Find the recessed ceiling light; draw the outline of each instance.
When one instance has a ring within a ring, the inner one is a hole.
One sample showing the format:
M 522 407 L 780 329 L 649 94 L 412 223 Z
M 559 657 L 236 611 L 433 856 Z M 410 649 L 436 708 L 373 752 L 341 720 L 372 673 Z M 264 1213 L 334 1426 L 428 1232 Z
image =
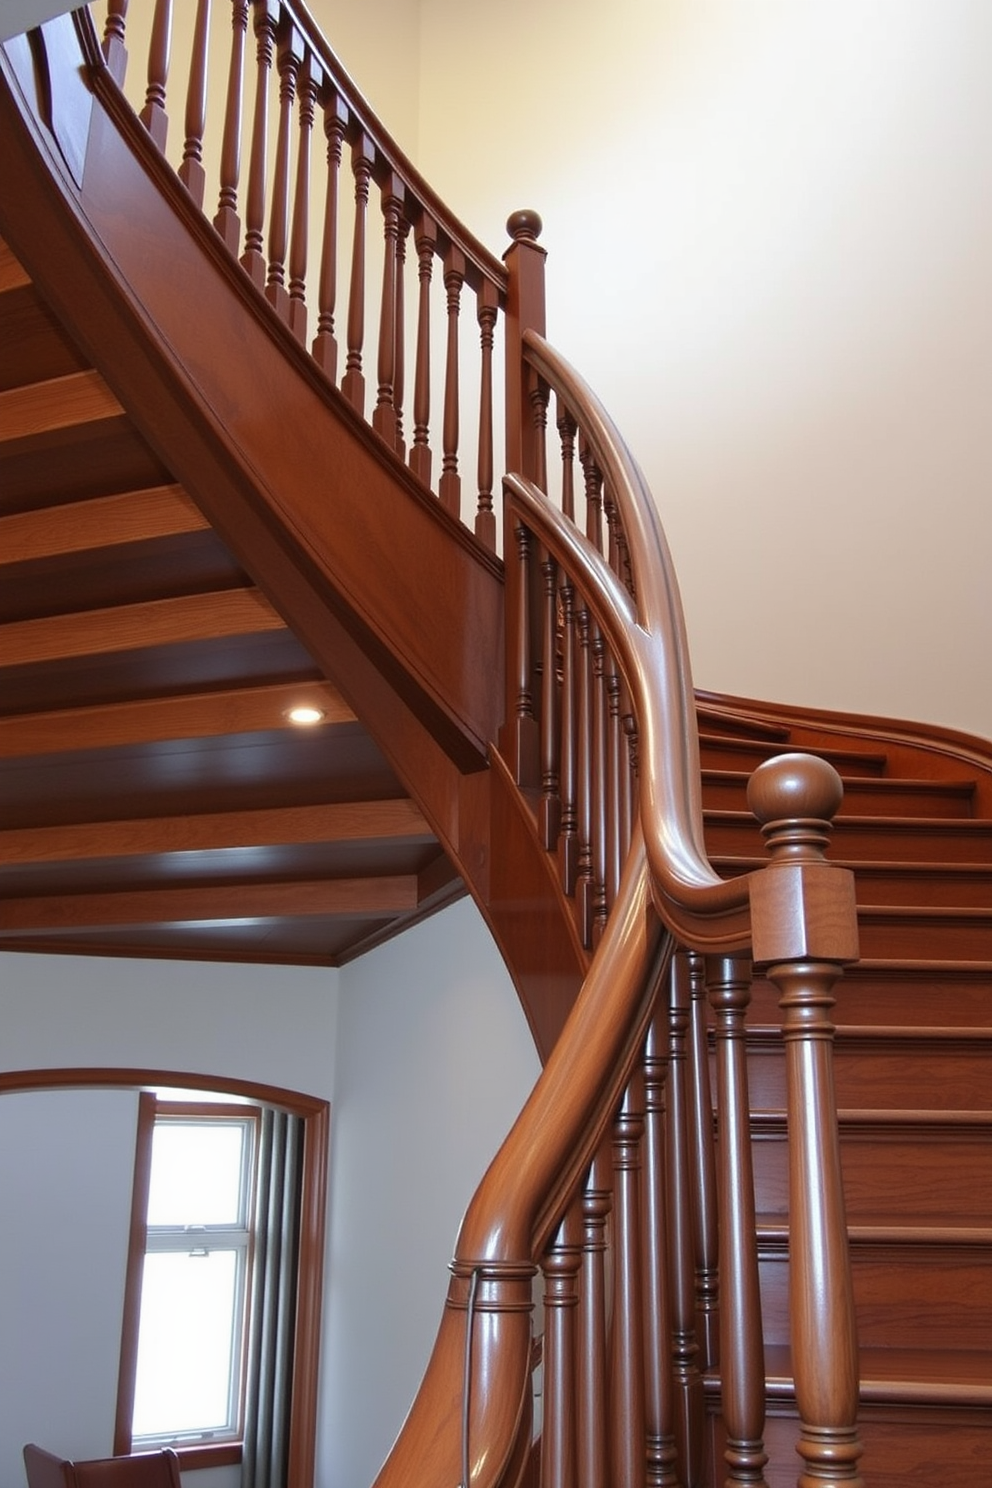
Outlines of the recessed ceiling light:
M 322 709 L 309 705 L 300 705 L 289 709 L 287 716 L 290 722 L 298 726 L 312 726 L 323 721 L 325 714 Z

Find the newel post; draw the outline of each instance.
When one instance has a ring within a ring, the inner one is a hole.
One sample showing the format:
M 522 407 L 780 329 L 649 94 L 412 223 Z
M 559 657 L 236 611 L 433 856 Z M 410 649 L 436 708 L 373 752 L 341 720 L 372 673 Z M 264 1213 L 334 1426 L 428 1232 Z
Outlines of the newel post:
M 546 250 L 537 243 L 544 224 L 537 212 L 525 209 L 513 213 L 507 221 L 507 230 L 513 241 L 503 256 L 508 272 L 507 298 L 505 324 L 505 392 L 506 471 L 537 479 L 536 436 L 530 394 L 533 375 L 528 373 L 523 354 L 523 333 L 530 328 L 544 336 L 546 327 L 545 294 L 545 270 Z
M 506 676 L 506 700 L 500 745 L 519 786 L 539 787 L 540 779 L 537 684 L 539 653 L 535 645 L 539 617 L 535 543 L 508 507 L 504 512 Z M 523 333 L 528 329 L 545 332 L 545 251 L 537 242 L 543 225 L 537 212 L 522 209 L 509 217 L 506 228 L 514 240 L 504 255 L 508 276 L 505 328 L 505 406 L 506 470 L 539 481 L 542 471 L 538 432 L 531 393 L 537 390 L 536 375 L 526 367 L 523 351 Z
M 789 1213 L 791 1352 L 801 1433 L 797 1449 L 804 1462 L 798 1488 L 823 1488 L 824 1484 L 864 1485 L 857 1466 L 862 1450 L 857 1430 L 859 1387 L 857 1334 L 843 1192 L 833 1066 L 832 990 L 844 967 L 859 957 L 853 873 L 827 862 L 823 852 L 844 788 L 830 764 L 810 756 L 791 754 L 768 761 L 755 771 L 748 788 L 748 804 L 760 822 L 772 858 L 765 870 L 752 876 L 750 888 L 754 958 L 780 993 L 786 1061 L 789 1150 Z

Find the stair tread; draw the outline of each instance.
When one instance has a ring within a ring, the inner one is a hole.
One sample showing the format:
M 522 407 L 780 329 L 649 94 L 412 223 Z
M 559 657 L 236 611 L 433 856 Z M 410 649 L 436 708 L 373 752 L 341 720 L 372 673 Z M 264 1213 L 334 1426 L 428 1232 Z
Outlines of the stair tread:
M 983 1351 L 866 1348 L 859 1353 L 860 1392 L 862 1401 L 901 1400 L 943 1404 L 992 1405 L 992 1372 L 988 1353 Z M 793 1391 L 790 1350 L 783 1346 L 767 1346 L 766 1351 L 766 1376 L 770 1398 L 791 1398 Z
M 787 741 L 768 741 L 724 734 L 700 731 L 699 736 L 700 751 L 703 756 L 708 749 L 745 753 L 763 752 L 766 757 L 773 757 L 792 751 Z M 835 765 L 843 764 L 853 769 L 866 771 L 872 778 L 884 771 L 887 764 L 887 754 L 882 751 L 865 751 L 841 748 L 818 748 L 816 752 L 819 757 L 827 760 Z

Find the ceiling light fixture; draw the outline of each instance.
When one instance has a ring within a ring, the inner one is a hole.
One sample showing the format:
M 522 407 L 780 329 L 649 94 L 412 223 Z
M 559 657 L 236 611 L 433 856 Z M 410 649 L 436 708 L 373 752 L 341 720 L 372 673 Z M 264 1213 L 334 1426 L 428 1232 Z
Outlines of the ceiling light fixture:
M 299 705 L 290 709 L 287 714 L 289 721 L 295 725 L 303 727 L 312 726 L 322 722 L 325 716 L 324 710 L 311 705 Z

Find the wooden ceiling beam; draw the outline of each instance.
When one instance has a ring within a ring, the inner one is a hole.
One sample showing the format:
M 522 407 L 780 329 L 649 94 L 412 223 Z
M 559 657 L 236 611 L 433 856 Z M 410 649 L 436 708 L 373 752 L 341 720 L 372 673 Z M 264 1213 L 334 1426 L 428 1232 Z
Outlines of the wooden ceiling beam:
M 431 841 L 435 839 L 418 807 L 408 798 L 334 803 L 222 813 L 62 825 L 54 827 L 11 829 L 0 832 L 0 866 L 86 861 L 226 849 L 382 840 Z
M 0 518 L 0 566 L 184 534 L 209 528 L 209 523 L 180 485 L 175 484 L 33 510 Z
M 48 434 L 56 430 L 118 418 L 124 411 L 100 374 L 94 370 L 87 370 L 0 392 L 0 443 Z
M 161 698 L 155 698 L 0 718 L 0 759 L 153 743 L 167 740 L 218 737 L 288 728 L 287 715 L 292 706 L 317 707 L 324 715 L 320 728 L 356 722 L 355 714 L 331 683 L 307 681 Z
M 175 597 L 108 608 L 13 622 L 0 627 L 0 666 L 12 666 L 83 656 L 145 649 L 149 647 L 284 629 L 285 623 L 258 590 L 241 588 L 196 595 Z
M 0 901 L 0 939 L 40 933 L 48 934 L 139 925 L 236 922 L 264 918 L 332 917 L 363 918 L 406 914 L 418 909 L 417 875 L 409 875 L 156 889 L 91 894 L 40 896 Z

